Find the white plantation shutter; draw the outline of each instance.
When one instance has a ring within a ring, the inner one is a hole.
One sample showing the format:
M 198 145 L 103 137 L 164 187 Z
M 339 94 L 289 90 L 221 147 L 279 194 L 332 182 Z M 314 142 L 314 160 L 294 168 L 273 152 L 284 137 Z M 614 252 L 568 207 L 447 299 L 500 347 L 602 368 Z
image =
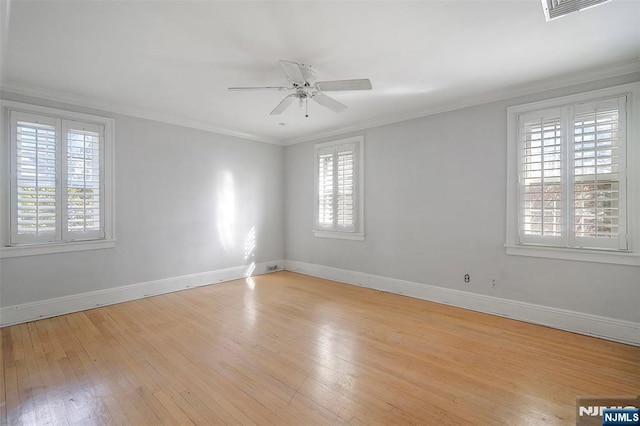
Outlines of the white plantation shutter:
M 336 207 L 337 213 L 336 224 L 337 228 L 347 230 L 353 230 L 355 226 L 355 193 L 354 158 L 356 149 L 354 144 L 338 146 L 336 155 L 337 163 L 337 190 Z
M 519 243 L 571 247 L 613 249 L 626 249 L 626 187 L 624 166 L 626 123 L 626 98 L 622 97 L 527 113 L 519 115 L 519 141 L 520 145 L 519 180 Z
M 63 236 L 65 240 L 92 239 L 103 237 L 102 203 L 101 152 L 101 136 L 104 132 L 102 126 L 93 125 L 84 123 L 65 121 L 63 125 L 63 134 L 66 140 L 66 156 L 63 167 L 66 178 L 66 185 L 64 193 L 65 217 L 66 226 L 63 227 Z
M 582 104 L 575 107 L 573 122 L 574 132 L 573 147 L 574 209 L 573 222 L 575 245 L 585 247 L 622 248 L 626 250 L 626 210 L 624 201 L 626 197 L 625 164 L 619 160 L 624 157 L 624 149 L 626 145 L 626 116 L 625 111 L 626 97 Z
M 316 207 L 315 230 L 356 234 L 362 237 L 362 222 L 361 189 L 360 189 L 362 137 L 356 137 L 348 139 L 320 144 L 315 146 L 316 162 Z
M 556 242 L 562 236 L 563 218 L 564 212 L 563 203 L 565 199 L 561 182 L 562 174 L 562 159 L 561 126 L 560 112 L 556 110 L 550 110 L 535 114 L 528 114 L 520 118 L 520 125 L 523 141 L 521 168 L 521 234 L 521 241 L 544 241 L 548 243 Z
M 12 173 L 13 208 L 11 213 L 13 226 L 11 236 L 11 243 L 35 243 L 55 241 L 57 229 L 59 196 L 56 186 L 57 133 L 54 118 L 24 113 L 12 112 L 10 118 L 12 133 L 12 137 L 15 141 L 14 149 Z
M 318 175 L 318 224 L 319 228 L 333 229 L 334 221 L 334 208 L 333 204 L 334 196 L 334 156 L 333 149 L 327 148 L 318 153 L 317 157 Z
M 105 239 L 104 152 L 105 126 L 19 111 L 10 111 L 11 153 L 11 245 L 36 244 L 83 240 Z

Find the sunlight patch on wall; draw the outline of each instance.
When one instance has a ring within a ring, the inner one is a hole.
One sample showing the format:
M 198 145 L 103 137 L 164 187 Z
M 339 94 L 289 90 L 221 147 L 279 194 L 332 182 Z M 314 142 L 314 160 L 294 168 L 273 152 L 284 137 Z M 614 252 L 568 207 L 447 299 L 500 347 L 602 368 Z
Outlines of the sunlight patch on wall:
M 244 250 L 245 260 L 249 260 L 255 258 L 256 240 L 256 234 L 255 227 L 252 227 L 245 239 Z
M 230 250 L 234 248 L 235 243 L 236 207 L 234 181 L 232 173 L 226 170 L 222 175 L 220 183 L 217 192 L 217 226 L 220 243 L 225 250 Z
M 256 232 L 255 227 L 252 227 L 246 237 L 245 236 L 244 251 L 245 261 L 251 262 L 246 274 L 247 277 L 251 277 L 256 268 L 255 261 L 256 239 Z
M 253 273 L 254 272 L 256 267 L 255 262 L 251 262 L 251 263 L 248 268 L 246 273 L 246 277 L 251 277 Z

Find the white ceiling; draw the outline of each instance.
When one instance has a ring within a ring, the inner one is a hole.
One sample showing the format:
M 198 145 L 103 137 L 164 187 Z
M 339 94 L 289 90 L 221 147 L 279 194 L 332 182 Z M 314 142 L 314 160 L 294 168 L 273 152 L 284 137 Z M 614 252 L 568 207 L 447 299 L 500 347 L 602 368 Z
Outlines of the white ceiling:
M 278 1 L 55 1 L 0 0 L 9 14 L 8 41 L 4 41 L 3 89 L 71 101 L 79 104 L 283 144 L 355 128 L 419 116 L 434 111 L 481 102 L 534 85 L 594 70 L 640 70 L 640 0 L 617 0 L 546 23 L 540 0 L 466 1 Z M 227 92 L 229 86 L 287 85 L 278 61 L 282 59 L 311 64 L 316 68 L 319 80 L 371 78 L 373 91 L 330 93 L 334 98 L 350 107 L 340 115 L 313 103 L 309 104 L 310 118 L 294 104 L 280 117 L 268 114 L 288 92 Z

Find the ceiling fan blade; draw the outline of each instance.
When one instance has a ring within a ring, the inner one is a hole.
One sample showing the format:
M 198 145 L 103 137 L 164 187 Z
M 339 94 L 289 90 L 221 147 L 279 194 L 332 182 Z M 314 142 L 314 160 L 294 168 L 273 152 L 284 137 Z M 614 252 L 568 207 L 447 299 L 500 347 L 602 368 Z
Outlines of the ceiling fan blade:
M 265 90 L 277 90 L 281 91 L 283 90 L 287 90 L 290 88 L 284 87 L 278 87 L 274 86 L 272 87 L 229 87 L 228 90 L 231 91 L 244 91 Z
M 298 85 L 305 85 L 306 81 L 298 63 L 289 61 L 280 60 L 280 63 L 286 75 L 288 80 Z
M 318 82 L 317 81 L 316 86 L 319 90 L 328 91 L 356 90 L 371 90 L 372 88 L 371 81 L 368 79 L 354 79 L 350 80 L 341 80 Z
M 324 94 L 317 91 L 311 98 L 321 105 L 333 111 L 338 113 L 344 111 L 347 107 L 347 106 Z
M 293 103 L 296 98 L 295 94 L 292 94 L 287 96 L 271 111 L 270 115 L 276 115 L 280 114 L 286 110 L 289 106 L 292 102 Z

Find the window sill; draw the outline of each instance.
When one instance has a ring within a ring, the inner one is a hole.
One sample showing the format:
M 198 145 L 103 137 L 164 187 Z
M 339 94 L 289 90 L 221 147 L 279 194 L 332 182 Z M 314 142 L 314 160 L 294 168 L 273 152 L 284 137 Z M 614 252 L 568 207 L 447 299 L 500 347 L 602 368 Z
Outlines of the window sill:
M 334 231 L 330 231 L 314 230 L 313 233 L 314 237 L 327 238 L 342 239 L 347 240 L 364 241 L 364 233 L 340 232 Z
M 590 262 L 615 264 L 622 265 L 640 266 L 640 253 L 619 252 L 600 250 L 576 249 L 536 246 L 530 246 L 506 244 L 506 253 L 509 255 L 526 256 L 546 258 L 561 260 L 566 260 Z
M 102 240 L 84 241 L 57 243 L 2 247 L 0 250 L 0 258 L 8 258 L 29 256 L 80 251 L 103 249 L 115 247 L 116 239 L 109 239 L 107 240 Z

